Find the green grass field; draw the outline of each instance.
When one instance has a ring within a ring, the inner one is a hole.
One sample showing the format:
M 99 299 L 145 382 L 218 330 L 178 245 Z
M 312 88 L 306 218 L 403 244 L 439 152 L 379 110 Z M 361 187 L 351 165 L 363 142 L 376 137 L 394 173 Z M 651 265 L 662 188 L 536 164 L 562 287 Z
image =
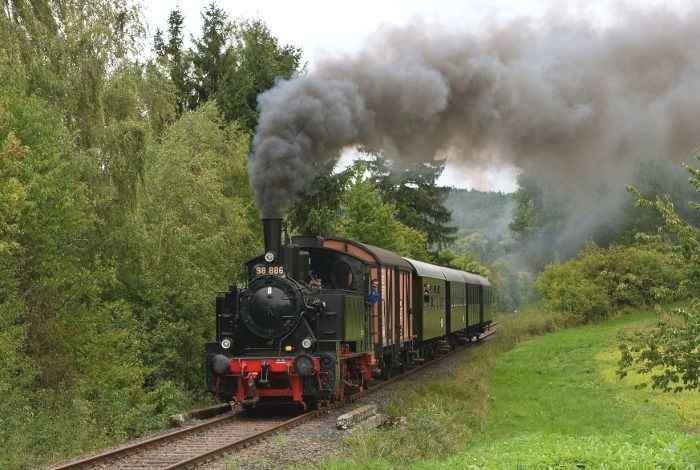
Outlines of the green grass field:
M 651 309 L 595 325 L 573 328 L 533 338 L 517 345 L 496 344 L 473 359 L 483 362 L 490 372 L 480 400 L 478 392 L 459 376 L 448 379 L 431 390 L 424 389 L 397 400 L 396 411 L 409 417 L 409 429 L 378 431 L 350 441 L 348 459 L 329 463 L 329 467 L 346 468 L 350 466 L 395 468 L 401 466 L 415 468 L 700 468 L 700 393 L 666 394 L 654 390 L 634 388 L 643 379 L 633 376 L 620 381 L 615 374 L 617 358 L 617 335 L 622 329 L 639 327 L 655 317 Z M 432 403 L 437 409 L 428 409 L 424 423 L 416 422 L 420 407 Z M 455 406 L 453 413 L 440 412 L 441 405 Z M 411 425 L 420 443 L 411 442 Z M 461 400 L 457 389 L 460 383 L 464 388 Z M 401 446 L 411 457 L 401 457 Z M 527 320 L 520 319 L 521 327 L 529 325 Z M 371 463 L 373 452 L 380 463 Z M 440 438 L 434 436 L 442 432 L 449 434 Z M 507 330 L 503 336 L 515 336 Z
M 634 387 L 642 378 L 633 376 L 621 382 L 615 374 L 618 332 L 629 326 L 653 319 L 653 311 L 647 311 L 599 324 L 575 328 L 533 339 L 504 354 L 496 360 L 488 390 L 491 404 L 488 424 L 483 435 L 472 447 L 441 463 L 442 467 L 535 468 L 601 468 L 690 468 L 700 466 L 700 437 L 697 433 L 700 423 L 700 394 L 695 392 L 669 395 L 646 389 L 639 390 Z M 438 462 L 432 461 L 418 466 L 435 467 Z

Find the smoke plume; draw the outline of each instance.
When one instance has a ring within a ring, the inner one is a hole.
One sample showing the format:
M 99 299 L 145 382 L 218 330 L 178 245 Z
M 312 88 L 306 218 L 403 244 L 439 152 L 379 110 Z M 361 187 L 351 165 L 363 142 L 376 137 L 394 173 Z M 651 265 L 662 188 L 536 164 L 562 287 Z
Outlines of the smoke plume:
M 328 59 L 315 66 L 313 73 L 282 82 L 259 97 L 260 120 L 254 142 L 251 178 L 258 206 L 265 216 L 281 216 L 289 203 L 308 191 L 315 175 L 314 165 L 350 145 L 383 149 L 390 159 L 408 164 L 447 156 L 464 168 L 481 166 L 493 159 L 523 168 L 543 184 L 567 194 L 573 216 L 566 230 L 584 236 L 581 226 L 593 227 L 615 217 L 617 202 L 625 199 L 624 186 L 645 161 L 662 159 L 672 161 L 686 160 L 700 139 L 700 11 L 693 11 L 682 16 L 661 9 L 645 14 L 630 14 L 603 31 L 585 23 L 550 23 L 544 26 L 521 20 L 478 34 L 419 24 L 380 31 L 355 55 Z

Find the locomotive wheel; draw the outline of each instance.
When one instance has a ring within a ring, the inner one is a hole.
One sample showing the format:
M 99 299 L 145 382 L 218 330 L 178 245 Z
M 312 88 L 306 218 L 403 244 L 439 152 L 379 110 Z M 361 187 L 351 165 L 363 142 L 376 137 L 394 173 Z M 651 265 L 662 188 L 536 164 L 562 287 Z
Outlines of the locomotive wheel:
M 317 398 L 313 397 L 309 397 L 304 400 L 304 402 L 306 405 L 306 411 L 314 411 L 319 409 L 320 402 Z

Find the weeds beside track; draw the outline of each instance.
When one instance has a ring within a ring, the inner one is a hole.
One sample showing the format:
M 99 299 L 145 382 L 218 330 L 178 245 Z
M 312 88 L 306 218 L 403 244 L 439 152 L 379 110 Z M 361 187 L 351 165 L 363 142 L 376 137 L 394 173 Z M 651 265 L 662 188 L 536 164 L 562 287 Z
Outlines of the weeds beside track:
M 420 371 L 437 365 L 443 360 L 464 349 L 477 343 L 471 342 L 390 379 L 376 382 L 369 389 L 348 396 L 342 401 L 287 419 L 289 414 L 276 416 L 271 412 L 252 413 L 248 414 L 239 409 L 229 415 L 209 420 L 196 426 L 189 427 L 123 446 L 111 451 L 87 457 L 54 467 L 53 470 L 66 470 L 101 467 L 117 468 L 172 469 L 187 468 L 201 464 L 246 446 L 312 419 L 332 409 L 352 403 L 389 385 L 409 377 Z M 490 330 L 480 336 L 481 341 L 493 335 L 494 330 Z

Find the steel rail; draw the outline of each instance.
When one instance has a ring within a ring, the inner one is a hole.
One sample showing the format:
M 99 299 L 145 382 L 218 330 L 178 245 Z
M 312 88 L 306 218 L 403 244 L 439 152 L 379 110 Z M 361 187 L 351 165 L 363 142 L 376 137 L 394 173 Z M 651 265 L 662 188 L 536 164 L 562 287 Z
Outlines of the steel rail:
M 233 419 L 239 415 L 241 411 L 235 411 L 231 414 L 211 419 L 202 423 L 180 429 L 164 434 L 133 443 L 113 450 L 101 453 L 78 460 L 51 467 L 52 470 L 65 470 L 78 468 L 105 460 L 116 458 L 128 455 L 134 451 L 148 447 L 157 444 L 161 444 L 169 441 L 211 426 L 215 424 L 224 422 Z
M 491 328 L 503 322 L 503 320 L 492 323 L 487 331 L 480 335 L 477 341 L 470 341 L 436 357 L 431 360 L 388 379 L 374 383 L 369 388 L 347 396 L 343 400 L 323 406 L 316 410 L 307 412 L 257 433 L 213 449 L 206 451 L 199 455 L 187 459 L 164 468 L 169 470 L 185 468 L 200 464 L 222 454 L 245 447 L 262 440 L 271 435 L 296 426 L 335 409 L 357 401 L 382 389 L 391 384 L 409 377 L 429 367 L 482 341 L 496 332 Z M 114 460 L 132 455 L 142 450 L 149 449 L 155 445 L 162 444 L 190 435 L 218 424 L 222 424 L 234 420 L 241 415 L 242 411 L 238 410 L 231 414 L 208 420 L 202 423 L 140 441 L 106 452 L 101 453 L 75 461 L 51 467 L 54 470 L 69 470 L 87 467 L 93 465 L 104 465 Z
M 435 358 L 421 365 L 410 369 L 405 372 L 373 385 L 365 390 L 346 396 L 343 400 L 326 405 L 316 410 L 308 412 L 257 434 L 220 447 L 170 466 L 164 470 L 173 470 L 187 468 L 204 463 L 210 459 L 232 451 L 244 448 L 282 430 L 288 429 L 335 409 L 357 401 L 382 389 L 391 384 L 409 377 L 424 369 L 429 367 L 480 342 L 496 332 L 491 329 L 480 335 L 477 342 L 469 342 Z M 490 325 L 494 326 L 500 322 Z

